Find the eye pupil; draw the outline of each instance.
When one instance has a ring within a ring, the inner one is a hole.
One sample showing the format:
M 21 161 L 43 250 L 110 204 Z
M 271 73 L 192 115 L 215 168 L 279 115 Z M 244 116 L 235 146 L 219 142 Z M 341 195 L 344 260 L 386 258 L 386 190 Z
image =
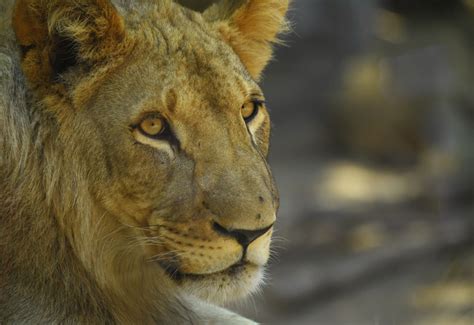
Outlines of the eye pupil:
M 148 117 L 150 118 L 145 118 L 139 125 L 140 130 L 144 135 L 152 137 L 159 135 L 165 130 L 166 125 L 163 119 L 158 117 Z
M 241 113 L 246 123 L 250 122 L 257 114 L 261 105 L 264 103 L 261 101 L 254 100 L 249 102 L 245 104 L 241 107 Z

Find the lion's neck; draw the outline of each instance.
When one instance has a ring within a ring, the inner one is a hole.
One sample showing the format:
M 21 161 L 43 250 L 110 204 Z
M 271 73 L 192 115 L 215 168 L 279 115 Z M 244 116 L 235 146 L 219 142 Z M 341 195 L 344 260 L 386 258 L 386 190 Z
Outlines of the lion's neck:
M 119 242 L 115 237 L 116 233 L 102 221 L 98 228 L 79 222 L 69 223 L 56 214 L 69 212 L 68 219 L 77 221 L 85 217 L 73 209 L 64 210 L 64 206 L 54 207 L 49 204 L 42 183 L 42 175 L 46 170 L 29 171 L 19 183 L 7 184 L 8 179 L 2 178 L 3 189 L 0 193 L 0 241 L 9 245 L 0 245 L 0 324 L 6 315 L 22 315 L 22 319 L 8 318 L 4 321 L 25 321 L 36 323 L 40 320 L 49 322 L 62 321 L 86 323 L 106 323 L 113 320 L 125 323 L 150 323 L 154 321 L 153 316 L 163 314 L 152 302 L 158 301 L 160 288 L 153 289 L 149 285 L 152 274 L 151 270 L 143 270 L 133 258 L 135 252 L 124 248 L 119 255 L 108 249 Z M 73 232 L 71 227 L 81 227 L 82 231 Z M 89 237 L 78 238 L 83 230 Z
M 150 323 L 154 321 L 153 316 L 162 314 L 152 302 L 158 300 L 159 288 L 154 289 L 148 285 L 152 272 L 139 267 L 139 261 L 133 259 L 134 251 L 126 248 L 120 249 L 120 254 L 114 253 L 114 243 L 121 243 L 115 236 L 119 235 L 112 225 L 107 225 L 103 212 L 89 211 L 86 217 L 84 209 L 89 203 L 82 201 L 87 195 L 81 195 L 81 199 L 76 199 L 76 206 L 64 204 L 72 198 L 57 193 L 57 189 L 52 189 L 53 193 L 48 194 L 44 178 L 50 168 L 42 164 L 34 164 L 34 158 L 30 158 L 30 170 L 21 172 L 14 182 L 2 175 L 2 190 L 0 194 L 0 241 L 9 245 L 0 245 L 0 311 L 8 311 L 13 315 L 22 315 L 23 319 L 17 321 L 37 322 L 41 319 L 53 322 L 65 320 L 83 323 L 103 323 L 120 320 L 125 323 Z M 84 219 L 95 217 L 103 217 L 104 221 L 85 223 Z M 60 175 L 55 185 L 61 190 L 65 187 Z M 36 152 L 29 156 L 45 157 L 45 152 L 40 153 Z M 0 312 L 0 324 L 4 315 Z M 88 234 L 79 239 L 82 233 Z
M 153 304 L 164 300 L 165 288 L 155 281 L 153 270 L 144 268 L 133 249 L 128 247 L 114 247 L 114 243 L 120 243 L 121 239 L 115 236 L 123 236 L 114 224 L 107 224 L 106 220 L 110 220 L 104 211 L 90 210 L 92 203 L 88 198 L 89 194 L 67 190 L 69 182 L 73 176 L 68 174 L 48 175 L 53 169 L 44 162 L 51 161 L 50 152 L 35 150 L 29 153 L 29 169 L 22 170 L 15 179 L 8 176 L 8 172 L 1 175 L 2 190 L 0 194 L 0 241 L 15 245 L 0 245 L 0 310 L 24 317 L 15 321 L 28 321 L 33 323 L 46 320 L 52 322 L 64 320 L 83 323 L 106 323 L 113 320 L 123 323 L 151 323 L 160 319 L 159 315 L 170 314 L 162 310 L 167 306 Z M 70 166 L 61 166 L 57 169 L 70 169 Z M 0 324 L 4 315 L 0 311 Z
M 85 315 L 95 315 L 96 319 L 106 320 L 112 317 L 104 303 L 103 294 L 98 290 L 94 281 L 78 260 L 67 237 L 58 223 L 57 205 L 62 198 L 55 196 L 61 177 L 61 165 L 55 163 L 52 151 L 54 136 L 51 132 L 51 122 L 39 113 L 35 104 L 28 100 L 29 95 L 15 56 L 4 49 L 0 54 L 0 123 L 0 322 L 37 322 L 69 320 L 85 321 Z
M 105 248 L 115 242 L 120 242 L 113 230 L 115 225 L 108 225 L 99 221 L 104 215 L 104 211 L 92 210 L 93 204 L 77 170 L 70 160 L 66 160 L 57 152 L 62 150 L 55 129 L 54 119 L 47 116 L 30 97 L 19 67 L 15 48 L 0 49 L 0 100 L 0 104 L 0 322 L 56 322 L 107 323 L 114 319 L 127 323 L 149 323 L 159 319 L 159 315 L 169 314 L 163 301 L 166 295 L 164 285 L 156 282 L 154 271 L 141 266 L 139 260 L 133 260 L 134 250 L 121 249 L 119 254 L 112 254 Z M 20 320 L 13 315 L 22 315 Z
M 46 217 L 49 211 L 30 198 L 30 203 L 14 202 L 8 192 L 3 190 L 0 199 L 2 223 L 0 229 L 0 238 L 9 245 L 0 245 L 0 295 L 0 324 L 3 317 L 14 317 L 11 315 L 21 315 L 22 319 L 15 319 L 19 321 L 55 321 L 68 319 L 80 321 L 87 320 L 82 318 L 89 313 L 104 320 L 111 317 L 102 302 L 101 293 L 96 289 L 92 280 L 77 261 L 68 242 L 59 230 L 58 226 L 53 217 Z

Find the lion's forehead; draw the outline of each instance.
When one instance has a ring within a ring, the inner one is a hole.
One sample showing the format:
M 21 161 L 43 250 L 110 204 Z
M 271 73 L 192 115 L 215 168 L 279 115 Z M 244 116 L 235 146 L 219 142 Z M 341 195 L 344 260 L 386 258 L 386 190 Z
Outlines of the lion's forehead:
M 145 1 L 151 9 L 143 10 L 143 6 L 127 8 L 123 13 L 128 32 L 131 32 L 143 42 L 149 43 L 153 47 L 159 48 L 161 56 L 177 60 L 185 58 L 187 62 L 197 62 L 203 64 L 203 69 L 207 66 L 209 62 L 217 61 L 216 58 L 220 61 L 224 61 L 227 66 L 230 64 L 238 66 L 239 60 L 234 52 L 228 44 L 223 39 L 217 24 L 210 24 L 199 14 L 171 4 L 167 1 L 158 2 L 154 1 Z M 142 9 L 142 13 L 136 11 Z
M 256 83 L 241 72 L 239 65 L 228 63 L 224 59 L 190 48 L 189 50 L 183 50 L 178 57 L 163 58 L 158 49 L 150 51 L 147 56 L 141 55 L 142 51 L 138 49 L 135 62 L 127 62 L 125 69 L 122 69 L 106 81 L 105 97 L 101 97 L 105 104 L 117 102 L 117 106 L 124 106 L 128 112 L 132 108 L 132 114 L 139 115 L 142 111 L 171 110 L 173 116 L 177 114 L 183 117 L 191 115 L 204 117 L 210 114 L 218 114 L 228 112 L 231 107 L 238 110 L 248 95 L 255 89 L 259 89 Z M 115 89 L 122 89 L 122 93 L 117 94 Z M 107 94 L 112 94 L 112 98 L 108 98 Z

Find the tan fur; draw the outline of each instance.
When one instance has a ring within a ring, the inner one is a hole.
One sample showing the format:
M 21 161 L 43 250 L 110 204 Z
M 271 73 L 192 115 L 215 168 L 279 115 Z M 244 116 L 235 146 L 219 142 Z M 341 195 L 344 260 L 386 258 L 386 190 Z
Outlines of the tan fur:
M 266 229 L 274 223 L 278 197 L 266 160 L 269 137 L 269 116 L 264 106 L 256 118 L 246 124 L 240 113 L 241 106 L 256 96 L 261 99 L 263 95 L 255 82 L 271 55 L 271 46 L 284 23 L 287 0 L 231 2 L 210 7 L 202 15 L 170 1 L 80 0 L 71 1 L 45 0 L 7 0 L 0 7 L 0 120 L 0 291 L 0 323 L 155 323 L 250 323 L 243 318 L 210 303 L 221 304 L 247 295 L 258 289 L 269 254 L 271 228 L 244 248 L 235 236 L 223 232 Z M 171 126 L 172 138 L 153 140 L 139 134 L 135 126 L 149 113 L 162 115 Z

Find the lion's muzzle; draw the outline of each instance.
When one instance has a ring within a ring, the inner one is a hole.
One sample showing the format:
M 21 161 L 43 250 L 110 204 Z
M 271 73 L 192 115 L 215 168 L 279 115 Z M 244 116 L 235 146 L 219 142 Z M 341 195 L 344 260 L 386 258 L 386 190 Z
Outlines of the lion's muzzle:
M 181 223 L 166 223 L 156 228 L 151 238 L 160 239 L 151 248 L 151 259 L 159 262 L 161 266 L 168 266 L 175 274 L 201 275 L 212 274 L 224 271 L 236 265 L 252 265 L 259 267 L 267 263 L 270 253 L 270 246 L 273 224 L 266 227 L 254 230 L 232 229 L 227 229 L 217 223 L 208 219 L 197 221 L 192 225 Z

